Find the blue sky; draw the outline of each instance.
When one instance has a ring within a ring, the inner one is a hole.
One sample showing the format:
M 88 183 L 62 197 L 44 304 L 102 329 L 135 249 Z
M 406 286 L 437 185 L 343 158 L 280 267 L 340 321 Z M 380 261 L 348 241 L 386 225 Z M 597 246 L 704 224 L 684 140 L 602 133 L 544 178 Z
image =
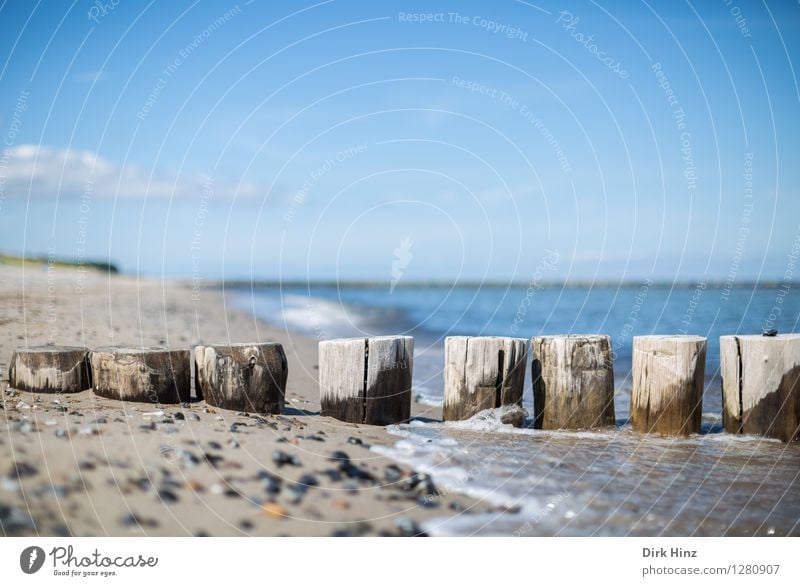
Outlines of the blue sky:
M 4 2 L 0 6 L 0 251 L 112 258 L 126 271 L 152 275 L 242 278 L 392 279 L 393 264 L 408 279 L 530 279 L 548 258 L 545 277 L 576 279 L 783 279 L 800 235 L 800 97 L 797 78 L 800 8 L 796 2 L 453 2 L 129 2 L 116 2 Z

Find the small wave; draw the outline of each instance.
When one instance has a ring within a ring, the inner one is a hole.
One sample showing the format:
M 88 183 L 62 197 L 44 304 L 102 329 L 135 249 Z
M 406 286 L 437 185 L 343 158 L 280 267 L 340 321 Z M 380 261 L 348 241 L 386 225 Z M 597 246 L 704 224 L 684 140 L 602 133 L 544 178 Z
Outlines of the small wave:
M 415 401 L 420 404 L 437 407 L 441 407 L 443 404 L 443 398 L 441 392 L 437 392 L 423 385 L 418 385 L 415 389 Z
M 349 312 L 344 305 L 320 298 L 310 298 L 292 294 L 285 294 L 282 298 L 282 316 L 286 326 L 290 329 L 312 331 L 319 338 L 326 338 L 347 335 L 356 335 L 364 328 L 356 312 Z

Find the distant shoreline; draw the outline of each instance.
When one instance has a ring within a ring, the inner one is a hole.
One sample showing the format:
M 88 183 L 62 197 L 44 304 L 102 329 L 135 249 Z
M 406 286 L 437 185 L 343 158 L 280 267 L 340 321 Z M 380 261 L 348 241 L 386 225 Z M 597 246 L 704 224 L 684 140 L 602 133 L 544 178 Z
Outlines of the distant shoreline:
M 518 281 L 511 282 L 495 281 L 464 281 L 460 282 L 440 281 L 408 281 L 395 284 L 394 289 L 418 289 L 422 288 L 435 289 L 473 289 L 477 288 L 498 289 L 526 289 L 532 286 L 536 289 L 584 289 L 588 288 L 613 289 L 640 288 L 644 286 L 653 289 L 694 289 L 703 284 L 705 289 L 777 289 L 783 282 L 779 280 L 758 281 L 747 281 L 731 284 L 725 281 L 684 281 L 672 283 L 667 281 L 650 281 L 644 279 L 640 281 L 635 280 L 615 281 L 608 280 L 598 281 L 572 281 L 564 282 L 554 281 L 532 284 Z M 271 280 L 255 280 L 251 281 L 237 279 L 233 280 L 205 280 L 202 286 L 214 289 L 238 289 L 320 288 L 362 289 L 367 288 L 389 288 L 390 284 L 389 280 L 383 281 L 359 280 L 336 281 L 330 280 L 312 280 L 308 281 L 292 280 L 277 281 Z
M 760 281 L 748 280 L 732 283 L 726 280 L 714 279 L 683 280 L 674 282 L 643 278 L 619 280 L 610 279 L 593 280 L 549 281 L 537 282 L 490 280 L 467 280 L 456 282 L 445 280 L 402 280 L 392 285 L 392 289 L 474 289 L 478 288 L 495 289 L 527 289 L 531 287 L 538 289 L 621 289 L 646 287 L 650 289 L 694 289 L 700 286 L 706 289 L 776 289 L 785 285 L 784 279 L 772 278 Z M 377 289 L 390 287 L 390 280 L 355 279 L 338 281 L 329 279 L 307 280 L 289 279 L 285 280 L 261 279 L 248 280 L 242 279 L 201 279 L 202 287 L 212 289 L 246 289 L 312 288 Z M 159 275 L 129 273 L 123 270 L 114 262 L 96 259 L 79 259 L 35 254 L 30 256 L 0 253 L 0 265 L 30 264 L 35 266 L 48 265 L 65 268 L 78 267 L 140 278 L 157 279 Z M 175 277 L 168 280 L 191 285 L 198 284 L 190 277 Z

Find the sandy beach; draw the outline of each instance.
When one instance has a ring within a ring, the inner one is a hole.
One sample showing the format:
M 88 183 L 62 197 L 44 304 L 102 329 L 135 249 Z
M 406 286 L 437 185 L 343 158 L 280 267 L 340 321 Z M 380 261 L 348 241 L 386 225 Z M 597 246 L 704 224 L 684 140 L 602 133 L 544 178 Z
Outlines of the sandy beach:
M 0 526 L 4 535 L 80 536 L 131 535 L 184 536 L 257 536 L 404 535 L 419 533 L 418 523 L 428 518 L 485 512 L 493 507 L 460 495 L 438 495 L 432 480 L 371 451 L 368 446 L 393 443 L 396 439 L 379 427 L 347 424 L 319 415 L 316 341 L 271 327 L 242 312 L 227 308 L 221 291 L 209 289 L 194 292 L 189 284 L 34 265 L 0 267 L 0 366 L 2 395 L 0 429 Z M 8 389 L 7 372 L 14 348 L 52 343 L 93 347 L 112 345 L 188 347 L 201 342 L 255 341 L 277 341 L 284 345 L 289 365 L 286 412 L 279 416 L 260 416 L 211 408 L 201 401 L 175 405 L 122 402 L 97 397 L 90 391 L 73 394 L 35 394 Z M 414 404 L 411 416 L 439 418 L 438 409 Z

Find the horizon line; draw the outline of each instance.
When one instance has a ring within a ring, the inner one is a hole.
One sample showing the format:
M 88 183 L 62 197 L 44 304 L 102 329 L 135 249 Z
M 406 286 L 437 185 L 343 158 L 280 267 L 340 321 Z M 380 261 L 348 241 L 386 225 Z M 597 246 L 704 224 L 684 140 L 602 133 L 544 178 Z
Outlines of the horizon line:
M 700 289 L 773 289 L 781 286 L 784 281 L 777 279 L 741 281 L 737 283 L 726 280 L 683 280 L 677 281 L 646 279 L 632 279 L 616 280 L 612 279 L 594 280 L 577 279 L 571 280 L 550 280 L 541 282 L 505 281 L 495 279 L 482 281 L 476 280 L 453 281 L 440 279 L 430 280 L 412 280 L 393 283 L 389 280 L 355 279 L 311 279 L 307 280 L 289 279 L 285 280 L 265 279 L 213 279 L 202 282 L 204 287 L 240 289 L 244 288 L 263 289 L 317 287 L 328 287 L 352 289 L 357 288 L 369 288 L 414 289 L 425 288 L 434 289 L 451 288 L 464 289 L 485 288 L 498 289 L 502 288 L 525 289 L 532 287 L 537 289 L 580 288 L 628 288 L 687 289 L 691 288 Z

